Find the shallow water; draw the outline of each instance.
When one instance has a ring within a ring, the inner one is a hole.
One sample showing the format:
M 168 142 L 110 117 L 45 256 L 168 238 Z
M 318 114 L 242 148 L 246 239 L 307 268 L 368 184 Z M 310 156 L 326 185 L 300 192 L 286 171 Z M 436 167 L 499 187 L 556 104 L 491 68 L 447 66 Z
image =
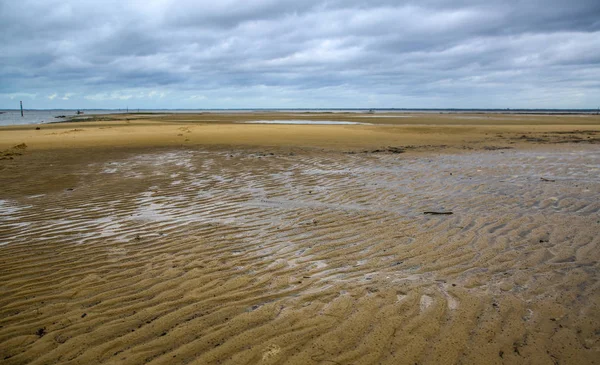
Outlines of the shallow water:
M 4 111 L 0 111 L 0 126 L 20 125 L 56 122 L 64 121 L 69 117 L 76 116 L 77 114 L 77 110 L 25 110 L 22 117 L 19 110 L 6 110 Z M 86 110 L 85 114 L 109 114 L 122 113 L 125 111 L 111 110 Z M 56 118 L 59 116 L 65 116 L 66 118 Z

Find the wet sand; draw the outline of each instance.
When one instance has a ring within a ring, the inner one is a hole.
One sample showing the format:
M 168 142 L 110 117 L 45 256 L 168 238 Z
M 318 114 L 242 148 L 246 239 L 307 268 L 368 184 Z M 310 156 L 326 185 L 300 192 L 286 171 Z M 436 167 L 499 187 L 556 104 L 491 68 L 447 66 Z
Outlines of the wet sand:
M 0 131 L 6 158 L 0 162 L 0 363 L 13 364 L 451 364 L 594 364 L 600 357 L 599 233 L 600 229 L 600 150 L 595 142 L 597 125 L 542 124 L 525 127 L 510 125 L 393 125 L 380 127 L 402 130 L 406 133 L 372 130 L 373 139 L 354 135 L 374 126 L 308 126 L 238 125 L 187 122 L 189 146 L 164 132 L 182 129 L 181 122 L 131 121 L 135 126 L 100 120 L 97 125 L 58 125 L 35 130 L 14 128 Z M 118 131 L 136 130 L 145 136 L 121 140 L 117 132 L 107 142 L 100 132 L 112 123 Z M 60 133 L 79 128 L 89 129 L 89 139 L 72 138 L 69 145 L 58 145 Z M 202 139 L 216 136 L 220 128 L 227 131 L 210 144 Z M 452 215 L 424 215 L 428 210 Z M 28 147 L 10 148 L 23 142 Z

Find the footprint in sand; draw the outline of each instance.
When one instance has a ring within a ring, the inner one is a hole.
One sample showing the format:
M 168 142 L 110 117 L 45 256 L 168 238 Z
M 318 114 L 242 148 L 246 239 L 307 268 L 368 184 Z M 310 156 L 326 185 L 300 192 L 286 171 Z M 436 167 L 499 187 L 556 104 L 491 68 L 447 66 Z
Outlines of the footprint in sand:
M 420 301 L 420 311 L 423 312 L 429 308 L 433 303 L 433 298 L 427 295 L 422 295 Z
M 270 344 L 267 348 L 263 353 L 262 360 L 264 361 L 268 361 L 272 359 L 278 355 L 281 351 L 280 347 L 274 344 Z

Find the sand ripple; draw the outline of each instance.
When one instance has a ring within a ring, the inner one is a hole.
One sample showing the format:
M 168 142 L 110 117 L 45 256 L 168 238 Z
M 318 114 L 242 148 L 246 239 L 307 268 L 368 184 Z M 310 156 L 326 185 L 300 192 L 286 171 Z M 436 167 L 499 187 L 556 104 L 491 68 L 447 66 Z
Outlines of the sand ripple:
M 315 364 L 594 363 L 599 357 L 600 315 L 599 311 L 600 153 L 592 148 L 569 152 L 528 152 L 508 151 L 435 156 L 425 155 L 306 153 L 299 154 L 234 152 L 176 151 L 130 155 L 103 162 L 79 162 L 70 167 L 75 183 L 68 189 L 31 193 L 38 164 L 29 165 L 28 181 L 9 184 L 0 198 L 0 362 L 8 364 L 80 364 L 103 363 L 154 364 Z M 453 215 L 427 216 L 424 211 L 453 211 Z

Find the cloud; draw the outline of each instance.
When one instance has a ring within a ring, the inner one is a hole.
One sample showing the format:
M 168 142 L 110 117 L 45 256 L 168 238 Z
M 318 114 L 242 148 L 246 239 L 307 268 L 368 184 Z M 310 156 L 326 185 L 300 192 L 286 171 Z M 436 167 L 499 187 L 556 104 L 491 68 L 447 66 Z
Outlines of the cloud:
M 119 108 L 128 99 L 140 107 L 167 108 L 194 107 L 200 99 L 205 107 L 245 108 L 260 107 L 464 107 L 596 108 L 600 95 L 600 36 L 600 2 L 589 0 L 567 2 L 560 0 L 540 0 L 495 2 L 475 0 L 442 1 L 346 0 L 317 1 L 267 0 L 246 1 L 166 0 L 141 1 L 95 0 L 25 0 L 0 2 L 0 95 L 20 93 L 57 96 L 37 99 L 38 107 L 51 107 L 60 101 L 62 106 Z M 0 107 L 12 106 L 7 97 L 1 97 Z
M 0 98 L 5 99 L 15 100 L 16 99 L 21 99 L 25 98 L 34 99 L 37 97 L 37 93 L 20 93 L 16 92 L 18 93 L 0 93 Z M 9 105 L 14 108 L 13 102 L 9 104 Z
M 137 96 L 133 93 L 127 92 L 120 92 L 116 91 L 109 93 L 98 93 L 84 96 L 84 98 L 88 100 L 95 101 L 100 101 L 121 100 L 128 100 Z

